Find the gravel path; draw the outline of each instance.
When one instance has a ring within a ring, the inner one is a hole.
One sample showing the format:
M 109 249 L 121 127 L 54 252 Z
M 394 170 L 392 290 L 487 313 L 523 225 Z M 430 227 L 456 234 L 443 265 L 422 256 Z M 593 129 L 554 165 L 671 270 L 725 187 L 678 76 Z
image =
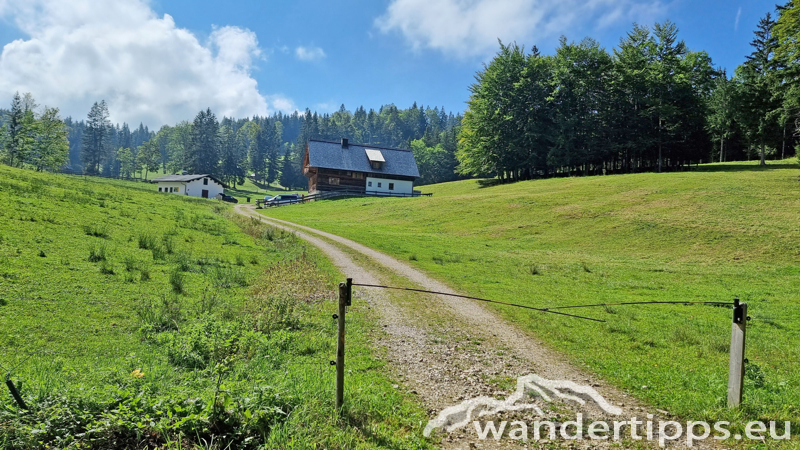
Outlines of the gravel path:
M 653 414 L 656 420 L 669 420 L 669 413 L 645 405 L 605 382 L 573 365 L 562 355 L 548 348 L 477 302 L 448 296 L 429 296 L 430 302 L 425 304 L 425 314 L 419 314 L 419 302 L 415 305 L 396 291 L 370 288 L 354 289 L 354 301 L 367 302 L 376 314 L 384 333 L 375 333 L 376 347 L 385 349 L 385 356 L 400 382 L 396 387 L 417 395 L 433 420 L 444 409 L 479 396 L 487 396 L 502 400 L 513 394 L 517 377 L 534 374 L 549 380 L 565 380 L 593 388 L 608 402 L 622 409 L 622 414 L 618 416 L 608 414 L 590 400 L 581 405 L 573 401 L 555 401 L 548 403 L 539 398 L 537 403 L 545 411 L 543 416 L 527 411 L 486 416 L 480 420 L 522 420 L 530 426 L 534 420 L 552 420 L 558 423 L 575 419 L 577 412 L 583 413 L 585 421 L 645 419 L 647 414 Z M 320 249 L 343 274 L 362 284 L 388 284 L 386 271 L 404 278 L 418 288 L 440 292 L 456 293 L 451 288 L 403 262 L 348 239 L 304 226 L 264 216 L 255 211 L 252 205 L 236 205 L 235 212 L 259 219 L 279 228 L 288 230 Z M 497 441 L 490 439 L 480 440 L 471 421 L 468 426 L 449 432 L 441 431 L 433 437 L 444 448 L 544 448 L 567 446 L 574 448 L 597 448 L 612 445 L 603 441 L 530 441 L 526 445 L 506 438 Z M 695 442 L 694 448 L 709 448 L 712 442 Z M 686 441 L 676 441 L 673 446 L 683 447 Z M 374 269 L 373 261 L 385 269 Z M 627 447 L 634 442 L 616 444 Z M 642 447 L 644 442 L 638 441 L 636 447 Z M 354 252 L 362 257 L 350 257 Z

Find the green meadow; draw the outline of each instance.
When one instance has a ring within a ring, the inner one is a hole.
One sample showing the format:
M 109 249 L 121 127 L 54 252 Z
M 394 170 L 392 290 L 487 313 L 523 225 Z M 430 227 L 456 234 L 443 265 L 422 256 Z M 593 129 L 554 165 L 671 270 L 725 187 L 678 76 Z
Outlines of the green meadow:
M 0 449 L 57 448 L 238 448 L 429 448 L 420 435 L 427 418 L 423 410 L 392 388 L 392 382 L 368 347 L 372 322 L 365 310 L 353 307 L 348 330 L 348 381 L 345 406 L 339 415 L 334 409 L 334 368 L 328 364 L 335 354 L 335 286 L 343 278 L 320 254 L 292 235 L 235 214 L 227 203 L 160 194 L 152 184 L 40 173 L 0 166 L 0 369 L 17 387 L 29 410 L 22 410 L 3 384 L 0 399 Z
M 600 323 L 495 305 L 490 306 L 546 344 L 567 354 L 571 359 L 649 403 L 691 420 L 791 420 L 797 435 L 800 414 L 800 173 L 794 159 L 760 168 L 753 163 L 707 164 L 686 172 L 537 180 L 500 185 L 488 180 L 470 180 L 420 187 L 433 197 L 331 200 L 266 210 L 262 213 L 339 234 L 403 259 L 470 295 L 544 308 L 557 306 L 640 301 L 693 301 L 732 302 L 736 297 L 750 305 L 746 355 L 748 359 L 743 407 L 736 412 L 725 408 L 732 310 L 728 307 L 689 305 L 608 306 L 565 311 L 607 321 Z

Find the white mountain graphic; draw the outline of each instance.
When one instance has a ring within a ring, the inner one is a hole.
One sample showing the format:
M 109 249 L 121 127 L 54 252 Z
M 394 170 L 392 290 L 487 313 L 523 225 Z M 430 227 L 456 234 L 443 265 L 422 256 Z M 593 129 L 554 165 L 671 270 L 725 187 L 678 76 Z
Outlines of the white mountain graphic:
M 520 403 L 529 392 L 538 394 L 547 402 L 551 401 L 551 397 L 555 397 L 576 402 L 582 405 L 587 404 L 583 397 L 587 397 L 608 414 L 617 415 L 622 414 L 622 409 L 607 402 L 596 390 L 589 386 L 579 385 L 571 381 L 563 380 L 549 380 L 534 374 L 518 377 L 516 391 L 505 400 L 499 400 L 489 397 L 483 396 L 465 401 L 458 405 L 443 409 L 436 418 L 429 421 L 422 434 L 428 438 L 435 428 L 443 428 L 449 432 L 467 425 L 477 418 L 506 411 L 532 410 L 539 415 L 545 415 L 540 407 L 532 403 Z

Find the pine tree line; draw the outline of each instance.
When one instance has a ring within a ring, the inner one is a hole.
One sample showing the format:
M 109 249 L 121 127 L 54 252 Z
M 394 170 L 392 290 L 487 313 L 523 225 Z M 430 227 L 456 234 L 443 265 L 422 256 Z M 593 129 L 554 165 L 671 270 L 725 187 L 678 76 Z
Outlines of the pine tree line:
M 208 173 L 233 186 L 243 183 L 246 176 L 266 185 L 278 182 L 281 186 L 302 188 L 308 184 L 300 169 L 307 139 L 337 140 L 346 136 L 351 142 L 413 149 L 420 163 L 421 184 L 457 179 L 455 154 L 461 117 L 438 108 L 413 107 L 403 110 L 393 105 L 382 106 L 378 111 L 359 107 L 353 114 L 342 105 L 334 114 L 320 114 L 307 110 L 303 113 L 284 114 L 279 112 L 271 116 L 239 119 L 224 117 L 219 121 L 210 109 L 199 112 L 192 122 L 185 121 L 172 126 L 165 125 L 156 133 L 141 125 L 131 132 L 127 124 L 112 126 L 108 119 L 108 108 L 105 101 L 94 104 L 85 121 L 75 122 L 70 118 L 66 120 L 69 130 L 70 165 L 72 170 L 91 174 L 116 177 L 144 176 L 160 170 L 167 173 Z

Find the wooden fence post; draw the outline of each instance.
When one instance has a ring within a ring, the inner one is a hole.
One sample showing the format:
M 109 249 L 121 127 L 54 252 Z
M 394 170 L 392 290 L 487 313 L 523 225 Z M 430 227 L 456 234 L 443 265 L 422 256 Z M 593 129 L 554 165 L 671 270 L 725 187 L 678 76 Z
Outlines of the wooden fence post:
M 749 318 L 747 315 L 747 303 L 740 303 L 738 298 L 734 302 L 732 332 L 730 350 L 729 376 L 728 389 L 728 408 L 736 408 L 740 406 L 742 399 L 743 386 L 745 366 L 745 349 L 746 323 Z
M 346 283 L 339 283 L 339 294 L 338 313 L 337 317 L 338 321 L 338 334 L 336 360 L 336 383 L 335 406 L 336 410 L 340 411 L 343 404 L 345 345 L 345 320 L 346 308 L 350 303 L 352 279 L 348 279 Z

